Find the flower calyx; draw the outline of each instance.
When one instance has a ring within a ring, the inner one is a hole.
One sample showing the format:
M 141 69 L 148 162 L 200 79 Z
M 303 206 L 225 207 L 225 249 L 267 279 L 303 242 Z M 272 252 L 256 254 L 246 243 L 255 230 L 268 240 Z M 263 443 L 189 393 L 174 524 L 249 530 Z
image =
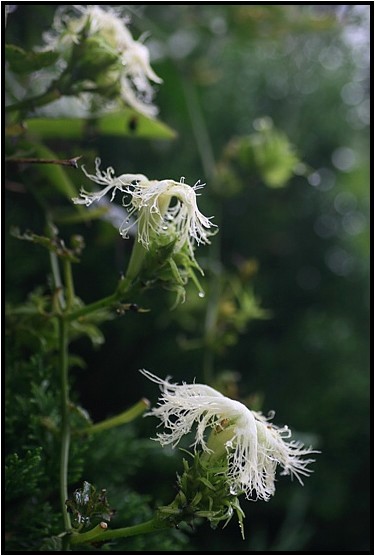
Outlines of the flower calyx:
M 189 464 L 188 459 L 183 459 L 184 470 L 181 476 L 177 476 L 178 495 L 170 505 L 159 507 L 158 512 L 160 518 L 168 521 L 176 526 L 182 521 L 192 524 L 196 518 L 207 519 L 214 530 L 222 521 L 224 528 L 235 514 L 237 517 L 242 537 L 244 538 L 243 518 L 246 516 L 240 506 L 237 495 L 232 493 L 228 485 L 226 474 L 228 469 L 226 458 L 221 458 L 216 461 L 214 466 L 208 463 L 201 452 L 190 453 L 186 451 L 192 460 Z

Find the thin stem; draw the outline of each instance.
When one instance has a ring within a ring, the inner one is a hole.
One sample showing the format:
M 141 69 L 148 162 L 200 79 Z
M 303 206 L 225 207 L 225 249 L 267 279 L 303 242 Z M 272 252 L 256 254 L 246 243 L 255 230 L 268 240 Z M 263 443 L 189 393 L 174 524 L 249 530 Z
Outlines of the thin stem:
M 210 294 L 208 298 L 204 328 L 204 338 L 203 373 L 204 379 L 208 384 L 212 383 L 214 376 L 214 369 L 215 357 L 213 343 L 217 319 L 217 315 L 221 289 L 220 280 L 220 236 L 215 239 L 209 251 L 209 259 L 210 269 L 213 274 L 211 280 Z M 207 126 L 194 88 L 188 80 L 182 77 L 182 81 L 184 89 L 186 101 L 192 124 L 193 131 L 199 154 L 204 171 L 208 180 L 214 180 L 216 171 L 216 164 L 212 146 Z M 215 222 L 220 228 L 222 208 L 218 202 L 215 211 Z
M 68 347 L 67 324 L 63 318 L 59 318 L 59 338 L 60 372 L 61 398 L 61 444 L 60 467 L 60 500 L 64 523 L 65 530 L 68 531 L 71 529 L 71 523 L 66 504 L 68 497 L 68 467 L 69 459 L 70 437 L 69 408 L 68 364 L 68 356 L 67 349 Z
M 186 78 L 182 77 L 182 82 L 185 94 L 186 101 L 191 120 L 194 135 L 205 174 L 207 179 L 212 179 L 215 174 L 215 167 L 216 169 L 215 159 L 208 131 L 198 101 L 196 92 L 191 83 Z
M 74 286 L 72 272 L 72 267 L 71 262 L 66 259 L 65 258 L 63 264 L 65 284 L 66 298 L 66 310 L 69 311 L 73 304 L 75 295 L 74 290 Z
M 50 250 L 49 254 L 54 286 L 56 293 L 55 300 L 57 296 L 58 305 L 57 309 L 59 312 L 65 310 L 66 304 L 63 285 L 60 271 L 59 262 L 57 254 Z M 47 234 L 52 240 L 56 234 L 56 230 L 54 225 L 51 220 L 47 216 Z
M 120 414 L 80 430 L 76 431 L 76 434 L 91 434 L 104 431 L 109 429 L 132 421 L 144 413 L 145 410 L 150 407 L 150 402 L 146 398 L 142 398 L 140 401 L 129 409 L 125 411 Z
M 136 289 L 136 284 L 132 283 L 128 277 L 126 277 L 120 281 L 115 292 L 113 294 L 91 304 L 87 305 L 68 314 L 67 313 L 65 317 L 68 322 L 76 320 L 87 316 L 96 311 L 113 307 L 120 302 L 127 296 L 131 295 L 132 289 Z
M 99 310 L 108 308 L 114 305 L 115 303 L 120 301 L 120 297 L 118 293 L 115 293 L 100 300 L 91 304 L 85 306 L 80 309 L 73 311 L 65 316 L 66 321 L 70 322 L 79 319 Z
M 54 284 L 54 287 L 57 293 L 58 307 L 59 310 L 64 310 L 66 305 L 60 271 L 57 254 L 51 251 L 49 253 L 52 272 Z
M 148 521 L 137 525 L 111 530 L 103 530 L 102 526 L 99 525 L 90 531 L 79 534 L 74 533 L 71 537 L 71 545 L 82 544 L 82 543 L 102 541 L 111 540 L 111 539 L 128 537 L 155 532 L 168 528 L 171 526 L 167 520 L 161 520 L 156 517 Z
M 78 160 L 82 158 L 82 156 L 78 156 L 68 159 L 50 159 L 36 158 L 32 157 L 30 158 L 10 157 L 6 157 L 4 161 L 19 164 L 52 164 L 72 167 L 78 169 Z

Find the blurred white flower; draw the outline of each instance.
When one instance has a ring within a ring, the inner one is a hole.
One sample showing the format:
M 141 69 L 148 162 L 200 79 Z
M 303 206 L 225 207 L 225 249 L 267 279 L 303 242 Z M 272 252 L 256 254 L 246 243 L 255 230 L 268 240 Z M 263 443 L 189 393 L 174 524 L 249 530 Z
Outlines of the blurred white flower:
M 105 187 L 98 191 L 90 193 L 81 188 L 80 196 L 72 199 L 75 204 L 82 204 L 89 206 L 111 191 L 111 202 L 118 190 L 124 194 L 123 205 L 127 208 L 129 217 L 124 220 L 119 229 L 121 236 L 127 239 L 130 228 L 137 223 L 138 229 L 138 241 L 148 250 L 153 243 L 158 243 L 162 237 L 175 242 L 175 252 L 187 244 L 190 255 L 193 259 L 193 243 L 210 243 L 209 238 L 213 233 L 210 229 L 214 226 L 209 219 L 200 212 L 197 205 L 196 191 L 204 186 L 198 182 L 193 186 L 184 183 L 183 179 L 179 182 L 170 179 L 160 180 L 150 180 L 142 174 L 123 174 L 118 177 L 114 175 L 114 170 L 111 166 L 105 171 L 100 171 L 100 158 L 95 160 L 96 174 L 89 174 L 83 166 L 82 169 L 88 178 L 98 184 Z
M 59 49 L 66 57 L 70 54 L 72 46 L 78 44 L 85 37 L 100 37 L 118 58 L 118 63 L 109 70 L 115 82 L 120 84 L 120 95 L 127 104 L 139 112 L 152 117 L 158 113 L 157 107 L 152 104 L 154 92 L 151 82 L 162 83 L 162 79 L 158 77 L 151 67 L 149 49 L 139 40 L 134 40 L 127 26 L 129 21 L 123 18 L 112 8 L 108 7 L 104 9 L 97 5 L 75 5 L 73 6 L 64 6 L 57 10 L 53 24 L 53 32 L 46 32 L 44 37 L 48 47 Z
M 171 443 L 174 448 L 184 436 L 196 425 L 195 439 L 193 446 L 202 448 L 213 461 L 217 458 L 226 455 L 228 463 L 228 483 L 233 494 L 245 493 L 247 498 L 268 500 L 275 492 L 275 477 L 277 464 L 283 468 L 282 475 L 295 476 L 302 485 L 302 476 L 309 476 L 311 471 L 307 466 L 316 460 L 303 458 L 317 452 L 309 448 L 305 448 L 301 442 L 290 440 L 291 432 L 287 426 L 280 428 L 274 425 L 259 412 L 252 411 L 240 402 L 226 397 L 211 387 L 201 384 L 173 384 L 166 380 L 162 380 L 146 370 L 141 370 L 142 374 L 159 385 L 162 393 L 158 405 L 147 414 L 159 417 L 167 432 L 158 433 L 156 438 L 163 446 Z M 206 429 L 212 429 L 207 442 L 205 438 Z

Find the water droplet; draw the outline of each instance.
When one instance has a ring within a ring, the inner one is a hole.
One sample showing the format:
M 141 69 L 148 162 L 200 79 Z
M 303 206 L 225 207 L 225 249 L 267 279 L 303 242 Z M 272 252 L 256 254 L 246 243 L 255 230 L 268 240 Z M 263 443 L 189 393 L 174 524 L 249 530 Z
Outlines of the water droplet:
M 201 290 L 198 294 L 198 295 L 200 298 L 204 298 L 205 297 L 205 293 L 202 291 Z

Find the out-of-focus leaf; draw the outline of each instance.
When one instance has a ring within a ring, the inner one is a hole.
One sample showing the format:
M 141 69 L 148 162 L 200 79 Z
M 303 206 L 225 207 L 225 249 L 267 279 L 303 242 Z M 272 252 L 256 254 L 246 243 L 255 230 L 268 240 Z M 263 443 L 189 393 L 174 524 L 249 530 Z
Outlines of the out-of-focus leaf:
M 76 139 L 81 137 L 84 133 L 85 127 L 87 124 L 87 120 L 76 118 L 58 118 L 54 119 L 48 118 L 32 118 L 25 121 L 28 130 L 36 134 L 43 139 L 55 138 L 66 139 Z
M 267 186 L 273 188 L 280 188 L 285 186 L 294 174 L 300 161 L 294 147 L 285 134 L 274 127 L 272 121 L 268 116 L 257 120 L 257 131 L 251 134 L 232 139 L 226 147 L 224 154 L 224 162 L 220 168 L 221 179 L 227 187 L 227 183 L 232 184 L 235 174 L 231 165 L 236 162 L 246 171 L 252 173 L 256 172 Z
M 33 118 L 26 120 L 28 130 L 36 134 L 41 138 L 46 139 L 52 138 L 71 139 L 75 139 L 80 138 L 86 134 L 94 135 L 101 134 L 119 136 L 129 136 L 141 138 L 172 139 L 176 137 L 176 132 L 159 120 L 146 117 L 128 108 L 125 108 L 121 110 L 107 114 L 95 119 L 73 118 L 60 118 L 54 119 L 48 118 Z
M 51 51 L 37 52 L 29 51 L 27 52 L 18 46 L 9 44 L 5 46 L 5 55 L 11 69 L 15 73 L 27 73 L 39 70 L 55 63 L 58 57 L 58 53 Z
M 12 124 L 6 126 L 5 129 L 5 133 L 6 137 L 16 137 L 23 134 L 25 132 L 25 128 L 23 124 L 24 123 L 10 123 Z
M 286 185 L 289 180 L 293 175 L 299 159 L 294 150 L 286 135 L 277 130 L 271 129 L 257 134 L 252 137 L 251 145 L 253 149 L 256 164 L 263 180 L 268 187 L 278 188 Z
M 55 223 L 59 224 L 74 224 L 84 222 L 86 222 L 100 218 L 108 212 L 108 207 L 102 207 L 91 209 L 91 206 L 90 209 L 83 212 L 78 213 L 75 209 L 63 210 L 65 209 L 53 210 L 52 209 L 51 214 Z M 72 205 L 75 207 L 78 205 Z
M 99 328 L 93 324 L 89 322 L 80 322 L 76 321 L 71 324 L 71 332 L 73 337 L 77 338 L 83 336 L 87 336 L 92 343 L 93 347 L 99 347 L 105 342 L 105 338 L 103 334 Z M 107 312 L 108 318 L 114 318 Z
M 97 128 L 100 133 L 112 135 L 126 135 L 138 137 L 161 139 L 172 139 L 176 137 L 176 132 L 162 122 L 156 119 L 148 118 L 145 116 L 137 113 L 130 109 L 126 108 L 120 111 L 111 113 L 104 116 L 98 120 Z

